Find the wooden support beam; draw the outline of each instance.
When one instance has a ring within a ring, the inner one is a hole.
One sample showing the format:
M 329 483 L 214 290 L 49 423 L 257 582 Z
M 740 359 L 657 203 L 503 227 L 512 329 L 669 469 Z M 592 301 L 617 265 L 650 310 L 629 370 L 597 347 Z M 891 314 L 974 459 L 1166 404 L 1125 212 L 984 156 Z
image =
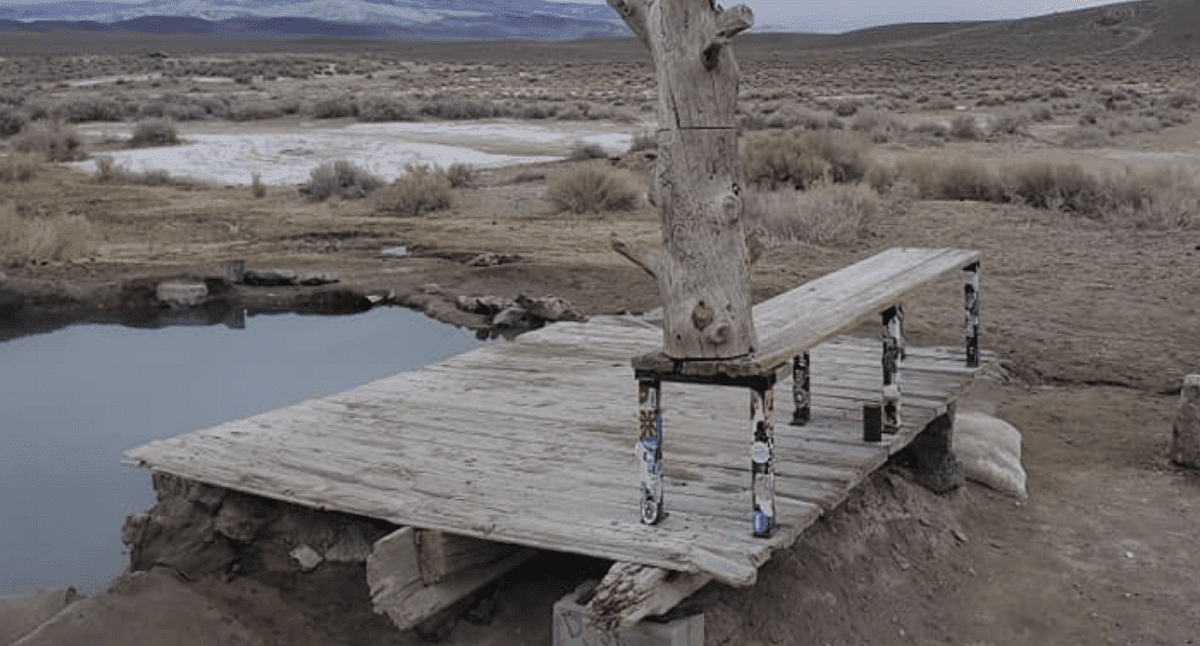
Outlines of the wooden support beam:
M 366 563 L 367 578 L 374 609 L 377 614 L 386 614 L 399 629 L 406 630 L 453 604 L 532 557 L 537 551 L 488 541 L 403 527 L 377 541 Z
M 587 606 L 587 616 L 589 624 L 601 631 L 610 632 L 630 627 L 646 617 L 666 613 L 713 579 L 704 573 L 686 573 L 627 562 L 618 562 L 613 565 L 597 587 Z

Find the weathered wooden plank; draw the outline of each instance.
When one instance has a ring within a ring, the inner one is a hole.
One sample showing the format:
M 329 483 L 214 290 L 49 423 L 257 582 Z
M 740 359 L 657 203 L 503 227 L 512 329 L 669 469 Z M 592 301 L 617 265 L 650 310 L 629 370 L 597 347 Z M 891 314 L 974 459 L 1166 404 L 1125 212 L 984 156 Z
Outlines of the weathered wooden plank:
M 636 439 L 635 382 L 623 355 L 588 339 L 636 337 L 631 346 L 652 347 L 655 331 L 629 325 L 622 329 L 601 320 L 595 323 L 605 334 L 582 333 L 594 323 L 547 327 L 527 337 L 531 342 L 491 345 L 427 370 L 390 377 L 343 393 L 132 450 L 128 459 L 185 477 L 313 507 L 338 509 L 412 526 L 526 546 L 569 551 L 683 571 L 705 572 L 729 583 L 745 585 L 772 550 L 786 545 L 824 509 L 834 505 L 916 428 L 873 446 L 861 443 L 861 397 L 876 397 L 877 385 L 830 383 L 844 397 L 820 395 L 821 372 L 814 370 L 815 395 L 811 426 L 799 429 L 779 424 L 776 433 L 779 534 L 766 541 L 749 537 L 749 443 L 741 412 L 749 406 L 743 389 L 664 384 L 664 405 L 667 418 L 665 497 L 670 515 L 654 528 L 643 528 L 637 519 L 632 448 Z M 862 374 L 851 381 L 868 382 L 879 366 L 877 343 L 832 343 L 826 374 Z M 952 359 L 922 369 L 930 378 L 903 375 L 905 386 L 939 404 L 938 392 L 968 381 L 971 372 L 955 373 Z M 930 419 L 937 409 L 913 405 L 905 407 L 906 422 Z M 566 341 L 541 356 L 539 335 Z M 584 360 L 571 365 L 571 343 L 583 344 Z M 496 367 L 510 360 L 518 369 L 515 376 Z M 814 350 L 814 369 L 826 346 Z M 790 411 L 782 404 L 775 413 L 780 419 Z
M 366 563 L 367 579 L 374 609 L 377 614 L 386 614 L 400 630 L 408 629 L 444 609 L 537 554 L 535 550 L 522 550 L 499 546 L 508 552 L 499 558 L 470 567 L 452 567 L 434 582 L 424 581 L 422 563 L 423 555 L 419 544 L 421 532 L 409 527 L 403 527 L 376 542 Z

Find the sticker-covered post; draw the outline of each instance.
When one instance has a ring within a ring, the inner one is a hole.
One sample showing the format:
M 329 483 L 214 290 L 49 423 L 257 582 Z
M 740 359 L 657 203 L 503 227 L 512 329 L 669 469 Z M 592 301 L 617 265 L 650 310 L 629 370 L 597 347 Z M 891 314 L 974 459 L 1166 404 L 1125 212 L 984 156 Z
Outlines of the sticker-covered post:
M 980 264 L 976 262 L 964 268 L 963 272 L 964 314 L 965 324 L 964 329 L 966 362 L 969 367 L 978 367 L 980 362 L 980 317 L 979 280 Z
M 881 402 L 883 414 L 882 424 L 884 433 L 897 433 L 901 424 L 900 413 L 901 404 L 900 379 L 900 361 L 902 357 L 904 345 L 903 334 L 903 306 L 896 305 L 881 313 L 881 334 L 883 346 L 882 359 L 882 378 L 883 384 Z
M 793 395 L 794 411 L 791 424 L 797 426 L 807 425 L 811 418 L 811 392 L 810 353 L 806 351 L 793 358 Z
M 637 455 L 641 471 L 640 483 L 642 522 L 646 524 L 655 524 L 663 517 L 662 449 L 663 433 L 661 399 L 661 381 L 650 378 L 638 379 L 639 390 L 638 433 Z
M 772 422 L 774 392 L 773 385 L 752 387 L 750 409 L 753 438 L 751 453 L 753 533 L 755 537 L 769 537 L 774 529 L 776 518 L 774 471 L 774 436 Z

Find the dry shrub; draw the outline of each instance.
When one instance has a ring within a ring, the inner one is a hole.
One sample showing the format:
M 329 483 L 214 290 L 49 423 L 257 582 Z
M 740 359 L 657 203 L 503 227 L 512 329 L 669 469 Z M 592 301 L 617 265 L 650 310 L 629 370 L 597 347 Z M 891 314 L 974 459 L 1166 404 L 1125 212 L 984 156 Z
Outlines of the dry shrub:
M 633 153 L 648 150 L 656 150 L 658 147 L 656 132 L 652 131 L 643 131 L 633 136 L 628 152 Z
M 916 186 L 919 196 L 924 199 L 971 200 L 982 200 L 986 201 L 998 199 L 1002 194 L 999 178 L 991 167 L 983 163 L 964 157 L 957 157 L 949 159 L 919 158 L 903 159 L 897 163 L 897 175 L 906 179 Z
M 12 148 L 19 152 L 39 153 L 48 160 L 56 162 L 84 160 L 87 156 L 82 144 L 82 139 L 73 128 L 59 121 L 38 121 L 27 125 L 20 134 L 12 139 Z
M 327 119 L 349 117 L 357 116 L 357 105 L 352 99 L 346 98 L 333 98 L 320 100 L 313 103 L 309 110 L 312 117 L 316 119 Z
M 357 117 L 360 122 L 392 122 L 415 121 L 419 119 L 419 113 L 415 108 L 405 101 L 388 97 L 371 97 L 361 100 L 357 107 Z
M 971 140 L 976 140 L 982 138 L 982 133 L 977 121 L 973 115 L 958 115 L 951 121 L 950 130 L 950 134 L 954 139 Z
M 373 191 L 385 183 L 382 179 L 348 160 L 341 159 L 324 163 L 310 170 L 310 180 L 300 187 L 300 192 L 313 201 L 322 201 L 332 197 L 349 200 L 365 198 Z
M 56 120 L 60 120 L 75 123 L 89 121 L 108 121 L 113 122 L 123 120 L 126 111 L 123 105 L 111 100 L 94 98 L 90 99 L 66 101 L 55 105 L 49 109 L 49 116 Z
M 228 113 L 228 118 L 234 121 L 249 121 L 270 119 L 280 117 L 286 114 L 294 114 L 298 109 L 298 104 L 292 103 L 277 103 L 269 101 L 249 101 L 236 103 L 230 106 Z
M 874 109 L 859 112 L 851 122 L 851 129 L 863 133 L 872 143 L 886 143 L 902 138 L 908 131 L 907 126 L 888 112 Z
M 576 141 L 573 146 L 568 158 L 573 161 L 608 158 L 604 148 L 598 144 L 581 141 Z
M 562 211 L 568 211 L 579 214 L 634 209 L 638 203 L 641 191 L 637 181 L 629 172 L 600 163 L 590 163 L 573 166 L 557 173 L 548 181 L 547 198 Z
M 375 212 L 388 215 L 416 217 L 428 212 L 451 207 L 452 202 L 451 181 L 444 172 L 421 165 L 411 165 L 406 167 L 406 173 L 375 193 L 373 197 L 373 208 Z
M 22 153 L 12 152 L 0 162 L 0 182 L 25 182 L 34 178 L 45 166 L 45 160 L 37 153 Z
M 750 191 L 745 198 L 745 215 L 748 226 L 763 229 L 776 240 L 797 240 L 819 244 L 833 244 L 849 242 L 857 238 L 880 211 L 880 198 L 876 191 L 865 184 L 834 184 L 822 182 L 802 192 L 785 189 L 781 191 Z
M 430 101 L 422 105 L 420 111 L 421 115 L 450 120 L 468 120 L 511 116 L 512 111 L 505 106 L 496 103 L 459 100 Z
M 473 186 L 477 180 L 477 174 L 475 170 L 471 165 L 461 162 L 453 162 L 446 170 L 445 174 L 452 188 L 460 188 Z
M 266 194 L 266 187 L 262 182 L 261 175 L 262 174 L 256 171 L 251 173 L 251 185 L 252 193 L 255 198 L 263 198 Z
M 802 132 L 793 130 L 782 133 L 761 134 L 748 139 L 741 154 L 744 173 L 750 184 L 772 190 L 789 185 L 799 190 L 825 179 L 838 183 L 856 182 L 863 177 L 870 165 L 866 152 L 867 144 L 860 138 L 850 134 L 825 131 Z
M 170 185 L 190 185 L 194 183 L 190 180 L 172 178 L 168 172 L 164 170 L 132 171 L 127 164 L 117 163 L 111 156 L 100 156 L 95 159 L 96 168 L 93 177 L 97 183 L 113 184 L 157 186 Z
M 916 187 L 918 196 L 924 199 L 963 199 L 1004 203 L 1018 203 L 1108 222 L 1116 226 L 1175 230 L 1200 228 L 1200 182 L 1192 170 L 1171 166 L 1149 169 L 1127 168 L 1123 171 L 1090 172 L 1077 163 L 1060 163 L 1045 161 L 1031 161 L 1009 164 L 997 171 L 987 164 L 966 158 L 937 159 L 920 158 L 903 160 L 897 166 L 898 178 L 894 185 L 909 181 Z
M 158 146 L 175 145 L 180 143 L 174 122 L 168 119 L 153 118 L 140 121 L 135 126 L 131 137 L 127 143 L 128 147 Z
M 746 130 L 780 129 L 784 130 L 797 129 L 805 130 L 842 129 L 844 125 L 841 120 L 831 114 L 823 113 L 805 107 L 787 104 L 765 114 L 757 112 L 750 113 L 743 116 L 739 123 L 742 128 Z
M 1101 147 L 1111 143 L 1111 137 L 1106 129 L 1090 125 L 1078 125 L 1065 131 L 1062 142 L 1064 146 L 1075 148 Z
M 81 258 L 88 254 L 93 246 L 94 233 L 91 223 L 82 215 L 33 216 L 23 217 L 13 202 L 0 204 L 0 255 L 8 264 L 13 266 L 42 261 L 60 261 Z
M 995 136 L 1019 136 L 1028 134 L 1028 128 L 1032 119 L 1026 111 L 1020 110 L 1007 110 L 1001 112 L 993 117 L 990 122 L 990 135 Z
M 26 114 L 18 108 L 8 106 L 0 105 L 0 137 L 6 137 L 19 133 L 26 124 L 28 119 Z

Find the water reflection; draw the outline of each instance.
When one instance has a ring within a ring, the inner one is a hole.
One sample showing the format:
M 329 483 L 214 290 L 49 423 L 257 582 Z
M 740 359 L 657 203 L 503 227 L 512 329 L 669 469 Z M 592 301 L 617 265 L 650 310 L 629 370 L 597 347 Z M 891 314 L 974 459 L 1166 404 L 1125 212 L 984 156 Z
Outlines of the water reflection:
M 336 317 L 283 314 L 246 317 L 244 311 L 159 313 L 187 326 L 158 327 L 165 319 L 142 320 L 146 330 L 114 325 L 72 325 L 47 334 L 24 336 L 0 343 L 0 532 L 0 596 L 38 587 L 69 584 L 94 593 L 126 565 L 118 533 L 125 514 L 147 509 L 154 500 L 147 472 L 120 465 L 121 452 L 156 438 L 167 437 L 258 413 L 314 396 L 328 394 L 457 354 L 480 344 L 471 333 L 440 324 L 409 310 L 377 309 L 364 314 Z

